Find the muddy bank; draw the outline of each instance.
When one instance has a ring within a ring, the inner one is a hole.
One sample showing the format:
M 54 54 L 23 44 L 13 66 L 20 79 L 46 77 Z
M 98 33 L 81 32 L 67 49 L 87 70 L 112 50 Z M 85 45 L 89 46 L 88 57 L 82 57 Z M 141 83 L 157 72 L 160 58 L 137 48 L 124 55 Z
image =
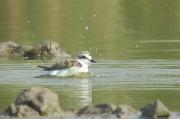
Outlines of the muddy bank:
M 0 43 L 0 56 L 6 57 L 10 56 L 23 57 L 26 59 L 46 59 L 54 57 L 58 57 L 62 58 L 66 57 L 70 57 L 70 55 L 63 50 L 59 45 L 57 42 L 49 41 L 45 41 L 39 44 L 35 45 L 21 45 L 11 41 L 6 42 Z
M 121 105 L 105 104 L 89 105 L 84 107 L 80 109 L 76 109 L 76 108 L 72 110 L 64 111 L 61 108 L 61 104 L 59 104 L 59 102 L 58 95 L 54 92 L 46 88 L 38 87 L 32 87 L 28 89 L 26 89 L 19 94 L 14 102 L 9 105 L 2 114 L 1 118 L 7 119 L 8 118 L 27 118 L 27 119 L 31 118 L 37 119 L 41 118 L 46 119 L 46 118 L 55 119 L 178 119 L 178 117 L 176 118 L 172 118 L 175 117 L 173 114 L 163 102 L 159 100 L 157 100 L 151 103 L 146 105 L 140 109 L 136 109 L 132 107 L 134 106 L 128 105 Z

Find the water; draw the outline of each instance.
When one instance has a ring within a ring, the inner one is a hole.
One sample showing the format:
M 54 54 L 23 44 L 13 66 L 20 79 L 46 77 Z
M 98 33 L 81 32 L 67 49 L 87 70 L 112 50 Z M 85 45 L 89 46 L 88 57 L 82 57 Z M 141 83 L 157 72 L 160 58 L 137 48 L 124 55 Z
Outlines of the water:
M 34 77 L 45 73 L 35 66 L 44 63 L 53 63 L 49 61 L 29 61 L 0 58 L 0 111 L 3 111 L 5 107 L 15 99 L 16 95 L 24 89 L 33 85 L 39 85 L 50 88 L 59 94 L 61 107 L 65 110 L 74 107 L 80 107 L 89 104 L 105 103 L 124 104 L 131 104 L 135 107 L 138 108 L 157 99 L 161 99 L 172 111 L 180 111 L 180 105 L 179 101 L 180 97 L 180 32 L 179 22 L 180 14 L 179 0 L 173 0 L 173 2 L 168 0 L 137 0 L 133 1 L 127 0 L 92 0 L 90 1 L 78 0 L 21 0 L 17 1 L 13 0 L 0 0 L 0 41 L 14 41 L 21 44 L 36 44 L 45 40 L 51 40 L 56 41 L 69 53 L 74 54 L 82 50 L 89 50 L 95 59 L 98 59 L 98 63 L 92 66 L 91 71 L 95 76 L 87 78 L 34 78 Z
M 22 44 L 35 44 L 44 40 L 51 40 L 58 41 L 61 47 L 70 53 L 75 53 L 83 49 L 91 51 L 95 57 L 102 59 L 142 59 L 180 59 L 180 41 L 179 12 L 179 0 L 170 1 L 168 0 L 145 0 L 128 1 L 126 0 L 94 0 L 90 1 L 78 0 L 50 0 L 19 0 L 18 2 L 13 0 L 1 0 L 0 9 L 0 41 L 12 40 Z
M 180 60 L 120 60 L 99 60 L 98 63 L 93 65 L 91 69 L 92 76 L 84 78 L 83 77 L 79 78 L 75 77 L 63 78 L 52 77 L 42 78 L 34 78 L 37 76 L 46 73 L 39 68 L 35 67 L 43 61 L 29 61 L 21 63 L 15 63 L 11 62 L 7 64 L 1 64 L 0 75 L 1 75 L 0 88 L 1 96 L 0 94 L 1 103 L 0 107 L 1 111 L 9 104 L 15 99 L 16 95 L 24 89 L 33 85 L 47 87 L 58 93 L 60 98 L 60 104 L 63 109 L 79 108 L 91 104 L 103 103 L 124 104 L 131 104 L 138 109 L 148 103 L 158 99 L 162 100 L 172 111 L 180 111 L 179 107 L 180 105 L 179 101 L 180 97 L 180 79 L 179 81 L 180 73 Z

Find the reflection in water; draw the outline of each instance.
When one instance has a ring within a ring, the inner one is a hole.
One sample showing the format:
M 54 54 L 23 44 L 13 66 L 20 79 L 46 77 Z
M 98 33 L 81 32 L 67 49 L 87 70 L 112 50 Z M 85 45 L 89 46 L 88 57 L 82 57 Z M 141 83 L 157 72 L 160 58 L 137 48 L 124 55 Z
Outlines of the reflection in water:
M 79 85 L 77 85 L 76 90 L 75 88 L 73 93 L 76 94 L 78 94 L 74 96 L 77 98 L 78 102 L 78 107 L 81 107 L 92 104 L 92 93 L 91 80 L 89 79 L 82 79 L 78 81 L 79 83 Z
M 84 78 L 76 79 L 78 78 L 72 79 L 54 79 L 48 78 L 52 81 L 50 82 L 54 82 L 53 85 L 49 86 L 48 87 L 54 90 L 55 89 L 58 94 L 60 98 L 60 103 L 61 107 L 65 110 L 70 109 L 81 108 L 85 106 L 90 105 L 93 103 L 92 100 L 93 96 L 92 98 L 92 81 L 93 80 Z

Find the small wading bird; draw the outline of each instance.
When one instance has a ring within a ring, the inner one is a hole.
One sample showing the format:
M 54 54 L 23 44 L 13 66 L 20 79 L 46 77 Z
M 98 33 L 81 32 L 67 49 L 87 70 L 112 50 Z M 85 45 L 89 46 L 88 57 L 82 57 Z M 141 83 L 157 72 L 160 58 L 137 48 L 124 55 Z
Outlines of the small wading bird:
M 92 62 L 96 63 L 96 61 L 92 60 L 92 56 L 90 56 L 90 53 L 86 51 L 83 51 L 78 54 L 76 59 L 66 59 L 65 61 L 58 63 L 55 64 L 49 67 L 43 66 L 37 66 L 41 68 L 42 68 L 46 71 L 49 71 L 49 75 L 52 76 L 58 76 L 63 77 L 77 75 L 81 73 L 88 73 L 89 71 L 89 66 L 91 65 L 91 61 Z

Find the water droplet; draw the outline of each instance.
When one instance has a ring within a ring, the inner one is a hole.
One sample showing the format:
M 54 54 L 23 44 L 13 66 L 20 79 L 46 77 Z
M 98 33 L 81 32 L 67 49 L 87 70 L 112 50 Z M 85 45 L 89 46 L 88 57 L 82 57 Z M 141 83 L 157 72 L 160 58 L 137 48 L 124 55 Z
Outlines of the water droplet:
M 90 28 L 87 26 L 86 25 L 85 30 L 88 30 Z

